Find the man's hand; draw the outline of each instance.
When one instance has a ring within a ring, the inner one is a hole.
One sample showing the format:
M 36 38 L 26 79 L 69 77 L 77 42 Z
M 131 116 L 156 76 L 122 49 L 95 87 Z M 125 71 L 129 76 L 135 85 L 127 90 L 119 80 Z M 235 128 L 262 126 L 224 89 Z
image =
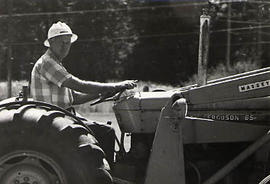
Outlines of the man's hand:
M 111 97 L 120 92 L 123 92 L 124 90 L 131 89 L 135 88 L 137 86 L 137 82 L 139 81 L 136 80 L 126 80 L 124 81 L 115 83 L 111 83 L 108 88 L 107 86 L 100 94 L 101 97 L 102 95 L 102 98 L 106 98 Z
M 136 80 L 127 80 L 120 82 L 116 83 L 115 87 L 116 89 L 116 91 L 121 91 L 127 89 L 132 89 L 136 87 L 137 86 L 137 82 L 139 81 Z
M 99 95 L 99 99 L 95 102 L 90 105 L 94 105 L 103 102 L 107 100 L 108 102 L 108 99 L 111 100 L 116 97 L 117 98 L 119 98 L 122 92 L 127 89 L 132 89 L 137 86 L 137 80 L 126 80 L 121 82 L 115 83 L 110 83 Z M 119 94 L 116 96 L 117 92 Z M 112 97 L 114 98 L 111 98 Z

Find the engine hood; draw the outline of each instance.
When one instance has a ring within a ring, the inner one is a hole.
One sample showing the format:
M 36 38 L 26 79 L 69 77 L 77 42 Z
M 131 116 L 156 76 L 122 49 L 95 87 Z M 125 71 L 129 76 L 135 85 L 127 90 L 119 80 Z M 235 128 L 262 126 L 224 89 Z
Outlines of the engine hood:
M 124 100 L 121 100 L 115 103 L 114 108 L 118 109 L 119 110 L 128 110 L 132 111 L 141 110 L 155 110 L 161 110 L 161 108 L 165 105 L 168 100 L 172 96 L 173 92 L 172 91 L 168 91 L 166 92 L 138 92 L 131 96 L 126 97 Z
M 113 109 L 120 128 L 122 132 L 145 133 L 150 133 L 155 132 L 156 126 L 158 122 L 161 110 L 174 93 L 173 91 L 166 91 L 164 92 L 138 92 L 132 95 L 127 96 L 121 99 L 114 104 Z

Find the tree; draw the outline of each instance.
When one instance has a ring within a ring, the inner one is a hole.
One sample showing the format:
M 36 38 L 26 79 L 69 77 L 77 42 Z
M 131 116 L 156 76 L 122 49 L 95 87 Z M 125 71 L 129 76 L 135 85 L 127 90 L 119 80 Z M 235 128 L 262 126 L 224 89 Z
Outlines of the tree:
M 29 76 L 32 66 L 45 50 L 43 42 L 46 38 L 48 30 L 51 24 L 60 20 L 68 23 L 74 32 L 79 35 L 79 40 L 73 44 L 70 55 L 64 60 L 69 71 L 80 78 L 100 81 L 131 78 L 163 83 L 180 84 L 194 74 L 197 70 L 197 58 L 199 35 L 199 19 L 202 7 L 207 6 L 207 1 L 173 1 L 168 2 L 156 1 L 101 0 L 92 1 L 88 0 L 21 0 L 14 2 L 13 14 L 36 13 L 40 15 L 25 15 L 13 17 L 11 22 L 6 18 L 0 17 L 0 34 L 3 39 L 0 40 L 0 59 L 2 64 L 0 70 L 2 79 L 6 77 L 6 70 L 5 66 L 7 39 L 7 24 L 12 23 L 15 29 L 12 42 L 13 46 L 13 79 L 24 79 Z M 267 25 L 269 17 L 268 4 L 250 3 L 232 3 L 231 32 L 231 63 L 241 60 L 251 60 L 255 62 L 261 62 L 261 66 L 266 66 L 269 58 L 267 42 L 269 38 Z M 210 43 L 209 68 L 225 62 L 227 23 L 227 3 L 215 4 L 216 15 L 212 15 Z M 0 13 L 7 14 L 6 5 L 7 0 L 0 0 Z
M 13 54 L 14 59 L 13 66 L 14 70 L 13 75 L 13 79 L 19 79 L 26 78 L 29 74 L 31 70 L 31 63 L 35 62 L 46 49 L 41 45 L 46 38 L 47 32 L 51 24 L 60 20 L 66 22 L 72 27 L 73 31 L 79 35 L 79 40 L 74 44 L 73 49 L 70 55 L 66 60 L 68 69 L 74 74 L 86 79 L 99 80 L 103 81 L 108 79 L 121 77 L 121 64 L 132 51 L 136 43 L 136 32 L 132 27 L 132 19 L 127 12 L 129 4 L 127 1 L 121 0 L 107 1 L 109 0 L 99 1 L 91 1 L 71 0 L 67 1 L 61 0 L 38 1 L 32 0 L 23 0 L 21 1 L 14 1 L 13 9 L 13 13 L 42 13 L 38 16 L 33 14 L 33 16 L 19 16 L 12 19 L 13 25 L 16 25 L 16 30 L 13 35 L 13 47 L 15 48 Z M 81 14 L 67 14 L 70 10 L 77 11 L 85 11 Z M 8 30 L 2 29 L 6 26 L 1 26 L 0 35 L 6 35 Z M 65 14 L 58 13 L 52 14 L 44 14 L 44 12 L 68 12 Z M 7 40 L 1 40 L 1 45 L 7 45 Z M 4 25 L 8 23 L 8 19 L 1 19 Z M 27 74 L 22 74 L 20 71 Z
M 227 39 L 228 31 L 231 37 L 231 43 L 229 47 L 231 51 L 230 62 L 231 65 L 239 61 L 250 62 L 250 61 L 255 62 L 260 66 L 265 66 L 265 64 L 262 57 L 267 51 L 264 40 L 267 40 L 269 36 L 263 34 L 267 29 L 268 31 L 269 9 L 265 6 L 270 6 L 266 3 L 262 2 L 249 2 L 245 3 L 233 3 L 229 6 L 228 4 L 220 4 L 216 6 L 216 16 L 214 20 L 212 42 L 215 46 L 215 49 L 218 45 L 219 50 L 226 54 L 226 46 L 224 38 Z M 230 27 L 227 27 L 227 22 L 230 22 Z M 230 15 L 228 15 L 228 11 L 231 11 Z M 220 56 L 225 56 L 221 52 Z M 217 61 L 214 65 L 218 65 Z

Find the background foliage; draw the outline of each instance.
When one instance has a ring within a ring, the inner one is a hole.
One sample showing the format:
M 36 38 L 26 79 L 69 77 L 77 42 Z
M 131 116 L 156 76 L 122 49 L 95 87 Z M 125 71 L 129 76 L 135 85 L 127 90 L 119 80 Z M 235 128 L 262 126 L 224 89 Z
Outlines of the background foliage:
M 186 81 L 191 80 L 197 71 L 197 58 L 199 35 L 199 17 L 203 8 L 209 5 L 206 0 L 151 1 L 105 0 L 13 0 L 13 18 L 7 18 L 8 6 L 11 0 L 0 0 L 0 79 L 5 81 L 7 74 L 7 68 L 6 64 L 8 59 L 12 60 L 12 78 L 16 80 L 28 79 L 31 70 L 33 65 L 46 49 L 43 45 L 47 32 L 51 24 L 60 20 L 68 23 L 74 32 L 79 35 L 79 40 L 73 44 L 70 54 L 65 60 L 65 65 L 71 73 L 83 79 L 100 81 L 128 79 L 136 79 L 175 85 L 183 85 Z M 228 8 L 228 4 L 214 6 L 212 15 L 210 43 L 209 68 L 220 68 L 211 71 L 226 71 L 224 75 L 240 72 L 237 68 L 247 65 L 249 67 L 242 67 L 246 70 L 268 66 L 269 54 L 269 3 L 258 3 L 250 2 L 242 4 L 236 3 L 232 4 L 231 26 L 230 30 L 231 36 L 231 43 L 230 47 L 231 55 L 230 62 L 226 63 Z M 7 44 L 12 44 L 12 59 L 7 57 Z M 12 36 L 8 39 L 9 33 Z

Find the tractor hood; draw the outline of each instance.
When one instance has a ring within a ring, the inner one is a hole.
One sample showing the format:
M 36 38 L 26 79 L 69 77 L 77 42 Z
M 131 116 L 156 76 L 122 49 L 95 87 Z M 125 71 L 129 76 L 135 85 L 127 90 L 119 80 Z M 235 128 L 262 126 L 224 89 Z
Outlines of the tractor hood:
M 137 92 L 132 95 L 128 95 L 115 103 L 113 107 L 117 121 L 122 132 L 143 133 L 154 133 L 159 119 L 159 117 L 162 107 L 164 107 L 167 102 L 174 93 L 174 91 L 166 91 L 164 92 Z

